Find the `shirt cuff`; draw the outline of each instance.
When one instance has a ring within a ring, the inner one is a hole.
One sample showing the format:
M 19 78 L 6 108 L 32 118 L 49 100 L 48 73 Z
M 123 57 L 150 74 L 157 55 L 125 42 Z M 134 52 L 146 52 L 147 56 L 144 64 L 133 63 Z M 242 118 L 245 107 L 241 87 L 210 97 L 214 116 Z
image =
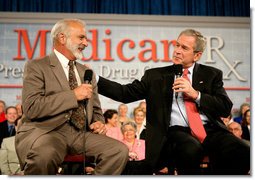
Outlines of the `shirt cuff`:
M 198 91 L 198 96 L 195 100 L 195 101 L 198 105 L 199 107 L 200 105 L 201 94 L 198 90 L 197 93 Z
M 98 84 L 99 78 L 99 77 L 96 73 L 96 81 Z

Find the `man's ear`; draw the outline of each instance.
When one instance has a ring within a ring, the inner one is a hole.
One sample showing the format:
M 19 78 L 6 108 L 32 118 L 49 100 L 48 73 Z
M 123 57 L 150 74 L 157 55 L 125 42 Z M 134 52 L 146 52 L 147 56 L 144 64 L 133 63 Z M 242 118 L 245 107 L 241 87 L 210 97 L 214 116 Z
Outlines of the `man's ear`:
M 58 34 L 58 39 L 61 44 L 65 44 L 66 42 L 66 38 L 65 34 L 61 33 Z
M 196 52 L 194 56 L 194 62 L 198 61 L 201 57 L 202 56 L 202 52 Z

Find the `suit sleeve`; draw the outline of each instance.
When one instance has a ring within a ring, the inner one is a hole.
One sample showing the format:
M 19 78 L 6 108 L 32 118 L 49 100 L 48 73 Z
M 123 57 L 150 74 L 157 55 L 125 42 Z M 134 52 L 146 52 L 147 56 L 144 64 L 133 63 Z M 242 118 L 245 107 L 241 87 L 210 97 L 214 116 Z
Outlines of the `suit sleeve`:
M 98 86 L 98 90 L 99 94 L 103 95 L 116 101 L 127 103 L 133 102 L 139 100 L 145 99 L 146 98 L 146 94 L 148 91 L 146 90 L 148 86 L 147 79 L 148 79 L 148 75 L 146 72 L 145 75 L 142 77 L 141 81 L 137 80 L 135 80 L 131 83 L 124 85 L 121 84 L 113 81 L 111 81 L 100 76 L 99 79 Z
M 104 117 L 103 114 L 101 107 L 101 105 L 98 95 L 98 88 L 95 78 L 95 76 L 93 76 L 93 82 L 92 80 L 93 90 L 93 98 L 92 100 L 93 106 L 92 110 L 93 108 L 93 118 L 92 122 L 96 121 L 100 121 L 104 123 L 105 123 Z
M 232 102 L 228 96 L 223 86 L 222 73 L 223 72 L 219 70 L 215 72 L 215 76 L 208 84 L 211 88 L 210 92 L 201 92 L 201 96 L 200 105 L 201 110 L 207 115 L 209 115 L 213 117 L 227 117 L 231 113 L 232 105 L 233 105 Z

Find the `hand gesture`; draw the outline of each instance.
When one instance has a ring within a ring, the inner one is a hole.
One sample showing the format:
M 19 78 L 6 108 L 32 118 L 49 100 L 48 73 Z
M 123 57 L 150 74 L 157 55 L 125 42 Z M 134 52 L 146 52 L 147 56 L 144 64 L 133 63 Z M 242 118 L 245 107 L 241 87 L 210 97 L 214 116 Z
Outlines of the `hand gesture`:
M 93 133 L 100 134 L 106 134 L 107 130 L 105 126 L 106 125 L 101 122 L 101 121 L 97 121 L 95 122 L 90 125 L 90 129 L 91 129 Z

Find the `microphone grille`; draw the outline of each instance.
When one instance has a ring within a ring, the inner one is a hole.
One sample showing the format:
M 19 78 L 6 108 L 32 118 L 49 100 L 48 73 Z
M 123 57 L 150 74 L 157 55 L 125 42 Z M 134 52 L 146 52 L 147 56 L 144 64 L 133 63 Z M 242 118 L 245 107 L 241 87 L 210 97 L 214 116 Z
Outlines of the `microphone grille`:
M 181 76 L 183 72 L 182 73 L 183 65 L 181 64 L 175 64 L 174 67 L 174 71 L 175 75 L 177 75 Z
M 90 82 L 92 80 L 93 72 L 91 69 L 89 69 L 85 71 L 84 79 L 84 83 L 86 81 L 88 81 Z

